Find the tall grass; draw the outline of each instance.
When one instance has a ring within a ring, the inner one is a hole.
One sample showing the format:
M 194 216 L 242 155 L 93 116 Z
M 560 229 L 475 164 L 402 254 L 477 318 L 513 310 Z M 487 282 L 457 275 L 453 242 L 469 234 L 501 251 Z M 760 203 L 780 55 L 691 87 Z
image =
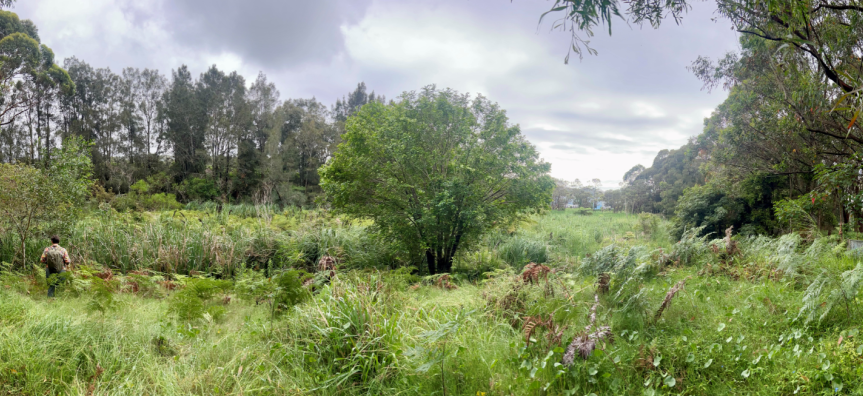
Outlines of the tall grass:
M 283 268 L 303 263 L 311 269 L 322 255 L 334 255 L 346 267 L 381 268 L 397 267 L 402 264 L 399 254 L 391 248 L 390 244 L 368 233 L 366 224 L 343 222 L 316 211 L 285 210 L 278 213 L 271 212 L 275 208 L 237 205 L 228 205 L 220 213 L 212 203 L 188 205 L 199 210 L 137 213 L 118 213 L 111 210 L 96 210 L 63 235 L 63 244 L 69 251 L 73 262 L 80 264 L 97 264 L 124 272 L 146 269 L 169 273 L 187 274 L 194 272 L 233 274 L 241 266 Z M 0 262 L 14 262 L 18 243 L 13 234 L 0 235 Z M 42 250 L 47 244 L 47 240 L 33 238 L 27 242 L 27 266 L 36 264 Z
M 604 213 L 577 217 L 568 212 L 547 213 L 515 230 L 491 233 L 480 246 L 457 257 L 456 268 L 481 267 L 490 270 L 448 288 L 422 282 L 408 270 L 388 271 L 374 268 L 394 256 L 393 250 L 371 236 L 362 225 L 348 225 L 308 212 L 295 229 L 279 230 L 271 219 L 189 211 L 157 214 L 147 218 L 93 217 L 85 248 L 99 251 L 90 261 L 120 258 L 118 266 L 147 265 L 146 260 L 164 260 L 156 242 L 199 255 L 195 261 L 177 261 L 179 268 L 203 268 L 204 258 L 226 260 L 224 265 L 253 267 L 260 257 L 294 267 L 306 266 L 323 253 L 342 259 L 340 271 L 318 273 L 303 302 L 286 310 L 280 318 L 272 317 L 267 296 L 248 291 L 208 301 L 224 314 L 172 315 L 171 305 L 184 297 L 181 291 L 162 289 L 157 293 L 135 293 L 127 286 L 138 278 L 116 276 L 113 308 L 99 312 L 86 309 L 97 293 L 65 286 L 51 303 L 46 302 L 44 279 L 0 273 L 0 394 L 268 395 L 273 394 L 360 395 L 446 394 L 450 395 L 735 394 L 862 394 L 859 364 L 863 349 L 857 293 L 863 282 L 863 269 L 836 239 L 806 241 L 794 236 L 778 238 L 733 238 L 740 252 L 725 248 L 725 241 L 694 237 L 673 245 L 657 226 L 645 233 L 638 217 Z M 597 342 L 597 349 L 569 365 L 561 365 L 566 345 L 583 334 L 586 325 L 608 326 L 614 338 Z M 534 259 L 544 251 L 552 272 L 533 280 L 521 278 L 511 264 Z M 272 289 L 258 271 L 246 279 Z M 596 284 L 600 274 L 607 276 L 605 289 Z M 229 256 L 230 249 L 257 252 Z

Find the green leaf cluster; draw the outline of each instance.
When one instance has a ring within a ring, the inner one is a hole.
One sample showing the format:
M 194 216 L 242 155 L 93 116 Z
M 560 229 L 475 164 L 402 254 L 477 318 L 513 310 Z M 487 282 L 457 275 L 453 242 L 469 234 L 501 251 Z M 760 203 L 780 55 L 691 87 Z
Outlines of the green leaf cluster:
M 541 160 L 535 148 L 521 134 L 519 126 L 510 124 L 505 112 L 496 104 L 481 96 L 471 99 L 468 95 L 429 86 L 418 92 L 406 92 L 397 101 L 386 105 L 376 102 L 367 104 L 347 120 L 343 141 L 334 156 L 320 171 L 323 188 L 332 206 L 340 213 L 373 220 L 379 232 L 402 245 L 416 257 L 425 256 L 430 273 L 449 272 L 456 251 L 475 242 L 486 230 L 510 224 L 528 214 L 549 206 L 554 183 L 549 175 L 550 165 Z

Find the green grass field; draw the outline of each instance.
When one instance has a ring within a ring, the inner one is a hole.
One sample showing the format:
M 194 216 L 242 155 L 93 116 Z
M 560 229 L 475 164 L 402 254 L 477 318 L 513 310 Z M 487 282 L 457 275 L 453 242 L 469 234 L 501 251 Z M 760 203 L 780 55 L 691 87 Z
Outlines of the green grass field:
M 280 395 L 303 394 L 336 395 L 716 395 L 863 394 L 863 348 L 857 292 L 863 270 L 834 238 L 805 242 L 796 236 L 722 239 L 687 236 L 678 244 L 669 240 L 664 221 L 654 217 L 606 213 L 579 216 L 572 211 L 552 212 L 522 223 L 516 230 L 491 233 L 480 246 L 459 256 L 451 279 L 426 278 L 372 264 L 391 259 L 385 244 L 367 235 L 365 225 L 300 213 L 261 222 L 259 217 L 214 219 L 203 212 L 190 211 L 186 223 L 169 225 L 167 213 L 90 224 L 85 241 L 71 241 L 77 258 L 100 257 L 77 271 L 52 300 L 46 299 L 44 273 L 0 271 L 0 394 L 151 395 Z M 259 246 L 276 251 L 268 259 L 312 270 L 303 258 L 331 254 L 342 258 L 341 268 L 330 277 L 323 271 L 314 278 L 315 287 L 301 288 L 298 304 L 273 312 L 278 289 L 259 272 L 242 269 Z M 194 269 L 234 276 L 228 282 L 183 275 L 165 283 L 159 273 L 121 275 L 122 270 L 165 270 L 167 251 L 190 245 L 180 263 L 198 262 Z M 571 366 L 561 363 L 573 338 L 590 334 L 608 325 L 612 336 L 600 337 L 584 359 L 577 352 Z M 554 271 L 527 282 L 518 276 L 529 261 L 542 262 Z M 213 270 L 218 257 L 233 270 Z M 275 242 L 260 242 L 261 236 L 275 233 Z M 667 293 L 680 281 L 684 285 L 670 298 Z M 115 269 L 106 283 L 104 265 Z M 204 236 L 188 227 L 203 227 Z

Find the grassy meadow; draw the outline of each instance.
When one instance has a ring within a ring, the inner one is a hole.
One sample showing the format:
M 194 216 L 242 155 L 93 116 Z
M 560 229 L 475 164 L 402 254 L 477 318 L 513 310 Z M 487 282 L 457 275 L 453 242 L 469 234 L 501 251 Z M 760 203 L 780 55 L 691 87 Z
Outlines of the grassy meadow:
M 424 276 L 400 265 L 410 259 L 388 242 L 368 233 L 369 224 L 332 217 L 324 212 L 252 207 L 217 208 L 191 205 L 183 211 L 121 214 L 108 210 L 94 211 L 64 242 L 77 265 L 58 290 L 58 298 L 47 300 L 44 270 L 5 266 L 0 276 L 0 394 L 147 395 L 661 395 L 714 395 L 863 394 L 863 347 L 858 293 L 863 269 L 835 236 L 806 240 L 794 234 L 776 238 L 715 235 L 700 237 L 691 229 L 678 243 L 670 240 L 665 221 L 655 216 L 557 211 L 533 217 L 513 229 L 491 232 L 476 248 L 460 253 L 450 276 Z M 0 260 L 11 261 L 14 241 L 7 237 L 0 245 Z M 27 253 L 33 263 L 42 246 L 30 240 Z M 333 257 L 337 268 L 321 266 L 322 257 Z

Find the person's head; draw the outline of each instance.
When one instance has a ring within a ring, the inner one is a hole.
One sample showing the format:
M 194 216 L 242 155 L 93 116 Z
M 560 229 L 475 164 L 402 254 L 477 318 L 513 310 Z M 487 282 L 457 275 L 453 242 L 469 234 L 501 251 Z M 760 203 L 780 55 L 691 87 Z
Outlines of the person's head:
M 59 236 L 55 235 L 54 235 L 50 237 L 52 243 L 54 244 L 58 244 L 60 243 L 60 239 Z

